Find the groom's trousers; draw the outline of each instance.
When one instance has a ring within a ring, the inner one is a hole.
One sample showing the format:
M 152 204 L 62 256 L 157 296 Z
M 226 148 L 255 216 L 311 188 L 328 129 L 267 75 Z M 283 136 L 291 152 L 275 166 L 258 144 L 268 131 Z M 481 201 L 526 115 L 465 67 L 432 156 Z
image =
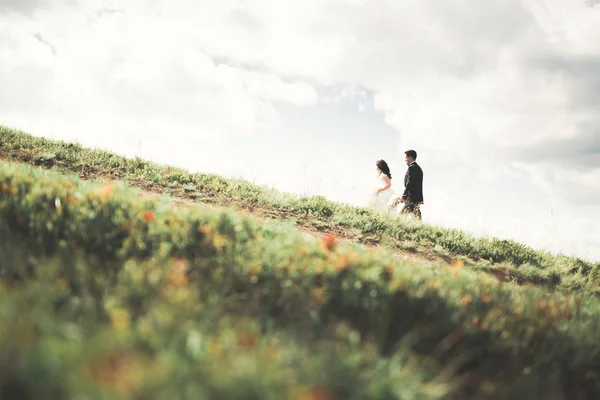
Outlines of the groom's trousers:
M 411 214 L 418 218 L 420 220 L 422 220 L 422 217 L 420 209 L 420 204 L 418 203 L 406 202 L 400 213 L 401 214 Z

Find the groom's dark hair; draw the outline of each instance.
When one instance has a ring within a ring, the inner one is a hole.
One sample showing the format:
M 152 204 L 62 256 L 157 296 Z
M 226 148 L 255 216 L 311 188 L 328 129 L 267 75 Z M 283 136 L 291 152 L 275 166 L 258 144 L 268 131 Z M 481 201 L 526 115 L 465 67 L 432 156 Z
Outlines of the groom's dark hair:
M 414 159 L 415 161 L 417 158 L 417 154 L 415 150 L 408 150 L 404 152 L 406 153 L 405 154 L 410 157 Z

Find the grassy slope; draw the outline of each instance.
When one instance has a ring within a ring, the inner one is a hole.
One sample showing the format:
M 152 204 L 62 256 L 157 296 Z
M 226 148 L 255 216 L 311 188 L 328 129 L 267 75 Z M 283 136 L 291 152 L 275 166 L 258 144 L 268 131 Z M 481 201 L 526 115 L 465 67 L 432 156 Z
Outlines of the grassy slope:
M 46 172 L 17 163 L 0 163 L 0 265 L 4 289 L 0 291 L 4 325 L 0 333 L 0 388 L 2 392 L 35 395 L 50 388 L 58 398 L 65 393 L 94 393 L 103 388 L 109 397 L 115 394 L 164 397 L 187 394 L 200 398 L 378 398 L 439 398 L 447 392 L 457 398 L 472 396 L 542 398 L 556 390 L 568 398 L 599 395 L 598 300 L 572 288 L 596 292 L 596 264 L 536 252 L 514 243 L 477 240 L 456 232 L 385 219 L 360 209 L 329 203 L 320 198 L 303 199 L 212 176 L 193 174 L 37 138 L 5 129 L 0 131 L 2 157 L 59 167 L 64 171 L 82 168 L 115 178 L 126 178 L 140 188 L 145 185 L 204 196 L 213 203 L 261 210 L 261 214 L 291 215 L 303 225 L 325 226 L 336 232 L 353 231 L 383 240 L 387 235 L 406 236 L 412 246 L 446 246 L 442 254 L 473 259 L 482 252 L 495 261 L 467 261 L 468 269 L 440 264 L 434 269 L 395 258 L 385 250 L 366 252 L 355 246 L 342 246 L 328 240 L 310 242 L 276 220 L 261 224 L 230 211 L 199 207 L 174 207 L 169 203 L 140 199 L 130 188 L 110 185 L 97 187 L 83 184 L 76 176 Z M 531 285 L 519 286 L 480 272 L 484 267 L 501 274 L 500 267 L 517 271 L 532 282 L 560 287 L 559 293 Z M 231 365 L 244 365 L 233 374 Z
M 174 207 L 169 203 L 143 200 L 126 187 L 82 185 L 77 178 L 33 169 L 23 165 L 0 163 L 0 254 L 4 291 L 1 311 L 4 323 L 0 345 L 0 380 L 4 393 L 35 396 L 50 389 L 60 396 L 103 391 L 107 397 L 122 392 L 123 398 L 161 393 L 160 397 L 182 396 L 186 387 L 198 398 L 292 398 L 301 392 L 327 391 L 329 399 L 359 399 L 438 398 L 448 392 L 458 399 L 473 396 L 542 398 L 554 391 L 568 396 L 600 394 L 598 355 L 599 300 L 578 294 L 551 293 L 540 288 L 503 283 L 486 274 L 459 268 L 424 269 L 419 263 L 402 262 L 385 251 L 365 252 L 355 246 L 340 246 L 328 240 L 307 242 L 301 235 L 274 222 L 259 224 L 229 211 Z M 233 374 L 228 371 L 239 362 L 243 367 Z
M 85 149 L 78 145 L 34 137 L 22 132 L 0 127 L 0 158 L 27 163 L 74 173 L 85 179 L 105 178 L 126 180 L 129 184 L 144 190 L 162 193 L 200 203 L 220 205 L 231 209 L 248 211 L 255 215 L 289 221 L 302 227 L 335 234 L 363 244 L 379 244 L 397 251 L 412 252 L 425 259 L 442 259 L 450 263 L 457 258 L 468 267 L 493 273 L 499 279 L 554 287 L 564 290 L 582 290 L 598 292 L 598 272 L 600 263 L 591 263 L 580 259 L 545 253 L 512 241 L 493 239 L 475 238 L 458 230 L 446 229 L 413 223 L 399 219 L 393 220 L 360 208 L 334 203 L 318 196 L 310 198 L 289 195 L 254 185 L 246 181 L 225 179 L 214 175 L 188 172 L 184 170 L 155 164 L 138 158 L 130 159 L 104 151 Z

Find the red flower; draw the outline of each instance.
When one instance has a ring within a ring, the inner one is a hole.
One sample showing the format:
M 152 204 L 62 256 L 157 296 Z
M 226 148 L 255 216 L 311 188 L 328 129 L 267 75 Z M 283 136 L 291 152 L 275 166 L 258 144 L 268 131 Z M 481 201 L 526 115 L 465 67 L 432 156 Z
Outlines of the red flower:
M 327 235 L 322 239 L 322 243 L 328 251 L 333 251 L 337 246 L 336 236 L 331 233 Z
M 144 219 L 146 223 L 149 223 L 153 221 L 155 217 L 153 212 L 151 211 L 146 211 L 144 214 Z

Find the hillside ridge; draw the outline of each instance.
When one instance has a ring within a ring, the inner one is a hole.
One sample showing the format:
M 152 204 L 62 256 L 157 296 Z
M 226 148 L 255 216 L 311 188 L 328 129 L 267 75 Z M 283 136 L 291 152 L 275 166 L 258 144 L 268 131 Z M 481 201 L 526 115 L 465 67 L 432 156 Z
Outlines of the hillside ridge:
M 363 208 L 332 202 L 320 196 L 305 197 L 284 193 L 241 180 L 227 179 L 211 174 L 191 173 L 181 168 L 157 164 L 138 158 L 128 158 L 107 151 L 88 149 L 78 144 L 46 139 L 0 126 L 0 159 L 25 163 L 48 169 L 57 169 L 66 173 L 75 173 L 83 180 L 108 182 L 122 180 L 149 196 L 167 196 L 180 205 L 205 204 L 229 208 L 262 219 L 275 219 L 295 225 L 300 232 L 312 235 L 334 235 L 342 241 L 359 243 L 369 248 L 380 247 L 390 250 L 401 257 L 421 259 L 426 262 L 450 265 L 460 264 L 473 269 L 490 273 L 501 280 L 522 284 L 531 283 L 559 289 L 572 290 L 586 287 L 589 273 L 600 268 L 600 263 L 593 263 L 577 258 L 551 254 L 533 249 L 518 242 L 493 238 L 475 238 L 458 230 L 436 227 L 399 217 L 391 218 Z

